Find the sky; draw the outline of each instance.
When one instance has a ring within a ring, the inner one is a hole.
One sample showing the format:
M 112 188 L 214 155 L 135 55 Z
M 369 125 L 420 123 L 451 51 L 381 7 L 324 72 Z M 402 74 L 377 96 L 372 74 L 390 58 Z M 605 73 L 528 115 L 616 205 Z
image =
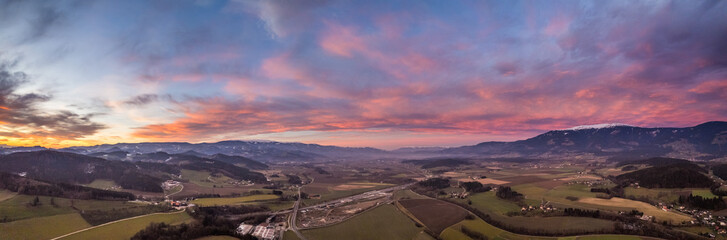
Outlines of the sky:
M 727 1 L 422 1 L 347 1 L 325 0 L 297 1 L 178 0 L 160 1 L 34 1 L 0 0 L 0 145 L 60 147 L 125 142 L 252 140 L 267 140 L 390 149 L 409 146 L 461 146 L 487 141 L 508 141 L 528 138 L 547 131 L 582 125 L 614 122 L 646 127 L 685 127 L 727 118 Z

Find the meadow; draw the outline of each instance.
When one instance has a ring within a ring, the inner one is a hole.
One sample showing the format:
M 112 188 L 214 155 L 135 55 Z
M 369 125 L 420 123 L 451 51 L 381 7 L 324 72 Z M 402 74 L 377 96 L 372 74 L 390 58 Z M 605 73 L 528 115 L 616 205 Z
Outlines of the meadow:
M 448 227 L 459 222 L 465 218 L 469 213 L 460 207 L 450 203 L 434 199 L 409 199 L 405 200 L 400 200 L 399 203 L 404 209 L 416 219 L 423 224 L 433 232 L 438 234 L 439 233 Z
M 108 224 L 101 225 L 87 230 L 66 236 L 59 239 L 67 240 L 80 239 L 95 239 L 99 236 L 104 236 L 104 239 L 111 240 L 125 240 L 130 238 L 141 230 L 147 227 L 150 223 L 154 222 L 158 223 L 162 222 L 174 225 L 192 221 L 192 218 L 185 212 L 176 212 L 174 213 L 158 213 L 119 221 Z
M 674 224 L 679 224 L 682 222 L 689 221 L 694 219 L 687 215 L 671 211 L 667 212 L 660 209 L 647 203 L 627 199 L 619 198 L 615 198 L 608 199 L 594 198 L 590 198 L 580 199 L 578 202 L 602 206 L 610 206 L 626 208 L 636 209 L 642 212 L 646 215 L 653 216 L 655 217 L 657 221 L 665 221 L 670 222 Z
M 239 197 L 225 198 L 198 198 L 190 202 L 199 206 L 211 206 L 232 205 L 236 205 L 260 201 L 279 199 L 279 196 L 270 194 L 261 194 L 259 195 L 255 195 Z
M 0 203 L 0 219 L 6 219 L 10 221 L 31 218 L 64 214 L 73 213 L 77 212 L 74 208 L 84 211 L 95 210 L 107 210 L 125 208 L 140 206 L 139 204 L 123 201 L 80 200 L 78 199 L 55 198 L 44 196 L 37 196 L 41 203 L 37 206 L 29 206 L 29 203 L 33 201 L 36 196 L 20 195 L 16 195 L 1 202 Z M 51 203 L 51 199 L 53 199 L 54 204 Z
M 558 237 L 553 237 L 531 236 L 512 233 L 495 227 L 482 220 L 482 219 L 477 218 L 473 220 L 464 220 L 446 229 L 440 234 L 440 238 L 444 240 L 467 240 L 472 239 L 461 231 L 463 227 L 482 234 L 490 239 L 506 240 L 633 240 L 650 239 L 652 238 L 638 236 L 626 235 L 590 235 L 580 236 Z
M 5 223 L 0 223 L 0 239 L 12 240 L 19 239 L 49 239 L 89 227 L 91 226 L 77 213 L 72 213 L 68 214 L 65 214 L 27 219 Z
M 386 239 L 395 240 L 410 240 L 419 235 L 423 228 L 415 226 L 415 223 L 406 216 L 397 210 L 393 205 L 385 204 L 340 223 L 327 227 L 312 229 L 302 231 L 302 234 L 311 240 L 341 239 L 354 240 Z

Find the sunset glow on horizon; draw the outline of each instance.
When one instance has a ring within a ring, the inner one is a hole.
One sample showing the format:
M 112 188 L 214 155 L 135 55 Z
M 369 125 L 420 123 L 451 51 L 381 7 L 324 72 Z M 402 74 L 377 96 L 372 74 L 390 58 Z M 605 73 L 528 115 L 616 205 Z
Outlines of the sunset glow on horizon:
M 644 127 L 689 127 L 705 122 L 727 120 L 727 1 L 278 1 L 206 0 L 180 1 L 0 1 L 0 146 L 42 146 L 55 148 L 125 142 L 214 142 L 224 140 L 266 140 L 389 149 L 410 146 L 462 146 L 487 141 L 510 141 L 529 138 L 546 131 L 600 123 L 621 123 Z

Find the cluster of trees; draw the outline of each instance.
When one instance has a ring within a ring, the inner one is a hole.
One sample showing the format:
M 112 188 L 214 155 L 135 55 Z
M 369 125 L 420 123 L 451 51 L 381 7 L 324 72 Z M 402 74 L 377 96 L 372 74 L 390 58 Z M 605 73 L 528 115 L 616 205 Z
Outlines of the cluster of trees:
M 707 198 L 700 196 L 696 196 L 691 194 L 687 196 L 679 196 L 678 202 L 681 204 L 688 205 L 688 206 L 702 209 L 717 210 L 721 210 L 727 208 L 727 205 L 722 197 L 722 196 L 711 198 Z
M 511 189 L 510 187 L 506 186 L 502 186 L 497 189 L 496 196 L 502 199 L 504 199 L 514 201 L 519 201 L 523 199 L 523 195 Z
M 176 166 L 162 163 L 150 162 L 143 162 L 139 161 L 141 162 L 135 162 L 134 164 L 139 167 L 139 168 L 147 171 L 151 171 L 162 172 L 176 175 L 180 175 L 181 174 L 181 170 Z
M 440 195 L 446 194 L 442 189 L 450 187 L 450 180 L 445 178 L 431 178 L 426 180 L 419 182 L 411 187 L 411 190 L 420 194 L 432 197 L 436 197 Z
M 254 240 L 258 238 L 248 235 L 241 236 L 235 232 L 239 221 L 233 220 L 225 216 L 236 215 L 265 211 L 269 211 L 269 209 L 259 206 L 221 206 L 219 207 L 208 207 L 192 208 L 188 209 L 188 213 L 196 220 L 194 223 L 177 225 L 160 224 L 156 223 L 152 224 L 132 237 L 131 240 L 154 240 L 158 239 L 169 240 L 191 240 L 207 236 L 220 235 L 232 236 L 245 240 Z M 243 220 L 246 222 L 254 224 L 264 222 L 268 215 L 262 215 Z
M 602 213 L 598 210 L 587 210 L 575 208 L 565 208 L 562 213 L 566 216 L 586 217 L 599 218 L 601 214 Z
M 716 165 L 711 167 L 713 174 L 719 177 L 724 180 L 726 180 L 727 178 L 727 164 L 719 164 L 721 165 Z
M 34 199 L 29 202 L 28 205 L 32 207 L 40 206 L 42 203 L 41 204 L 40 200 L 38 196 L 35 196 Z
M 324 175 L 330 175 L 330 172 L 327 171 L 320 167 L 315 167 L 314 170 L 318 173 Z
M 608 194 L 610 195 L 612 193 L 610 189 L 608 188 L 592 188 L 591 187 L 590 192 L 596 192 Z
M 620 182 L 625 183 L 639 183 L 640 187 L 655 188 L 708 188 L 715 184 L 713 180 L 703 174 L 704 169 L 692 163 L 677 163 L 674 164 L 643 169 L 617 176 L 615 179 Z
M 450 181 L 449 179 L 441 178 L 432 178 L 425 180 L 418 183 L 419 186 L 428 187 L 437 189 L 441 189 L 445 188 L 450 187 Z
M 627 166 L 626 166 L 621 169 L 623 171 L 631 171 L 639 169 L 635 166 L 631 165 Z
M 485 235 L 479 232 L 472 230 L 469 228 L 465 226 L 462 226 L 460 231 L 469 237 L 474 240 L 488 240 L 489 238 Z
M 489 186 L 485 186 L 479 182 L 473 182 L 475 181 L 471 182 L 464 182 L 460 183 L 460 186 L 464 188 L 467 191 L 473 193 L 486 192 L 491 190 L 493 188 Z
M 292 185 L 301 185 L 302 183 L 302 181 L 300 177 L 296 175 L 292 175 L 286 174 L 286 176 L 288 179 L 288 183 Z

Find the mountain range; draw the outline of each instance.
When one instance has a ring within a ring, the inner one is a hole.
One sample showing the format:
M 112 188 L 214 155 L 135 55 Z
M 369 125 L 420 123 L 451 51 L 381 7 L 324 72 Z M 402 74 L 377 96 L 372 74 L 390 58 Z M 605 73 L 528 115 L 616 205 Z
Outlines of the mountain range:
M 449 157 L 453 156 L 473 158 L 512 159 L 518 158 L 537 159 L 565 158 L 563 157 L 619 159 L 625 160 L 649 157 L 670 157 L 694 160 L 709 160 L 727 157 L 727 122 L 713 121 L 691 127 L 679 128 L 666 127 L 646 128 L 620 124 L 604 124 L 581 126 L 563 130 L 553 130 L 528 139 L 511 142 L 485 142 L 470 146 L 446 148 L 431 147 L 421 148 L 405 148 L 389 151 L 372 148 L 362 148 L 327 146 L 315 144 L 272 142 L 274 141 L 226 141 L 211 143 L 160 142 L 107 144 L 94 146 L 71 147 L 56 150 L 94 156 L 112 160 L 149 161 L 164 161 L 169 159 L 169 155 L 178 154 L 213 159 L 234 164 L 241 164 L 252 169 L 263 169 L 262 165 L 253 162 L 257 161 L 270 163 L 324 160 L 344 160 L 391 158 L 415 158 L 419 156 L 438 157 Z M 0 153 L 5 154 L 20 152 L 44 150 L 40 147 L 18 147 L 16 148 L 0 148 Z

